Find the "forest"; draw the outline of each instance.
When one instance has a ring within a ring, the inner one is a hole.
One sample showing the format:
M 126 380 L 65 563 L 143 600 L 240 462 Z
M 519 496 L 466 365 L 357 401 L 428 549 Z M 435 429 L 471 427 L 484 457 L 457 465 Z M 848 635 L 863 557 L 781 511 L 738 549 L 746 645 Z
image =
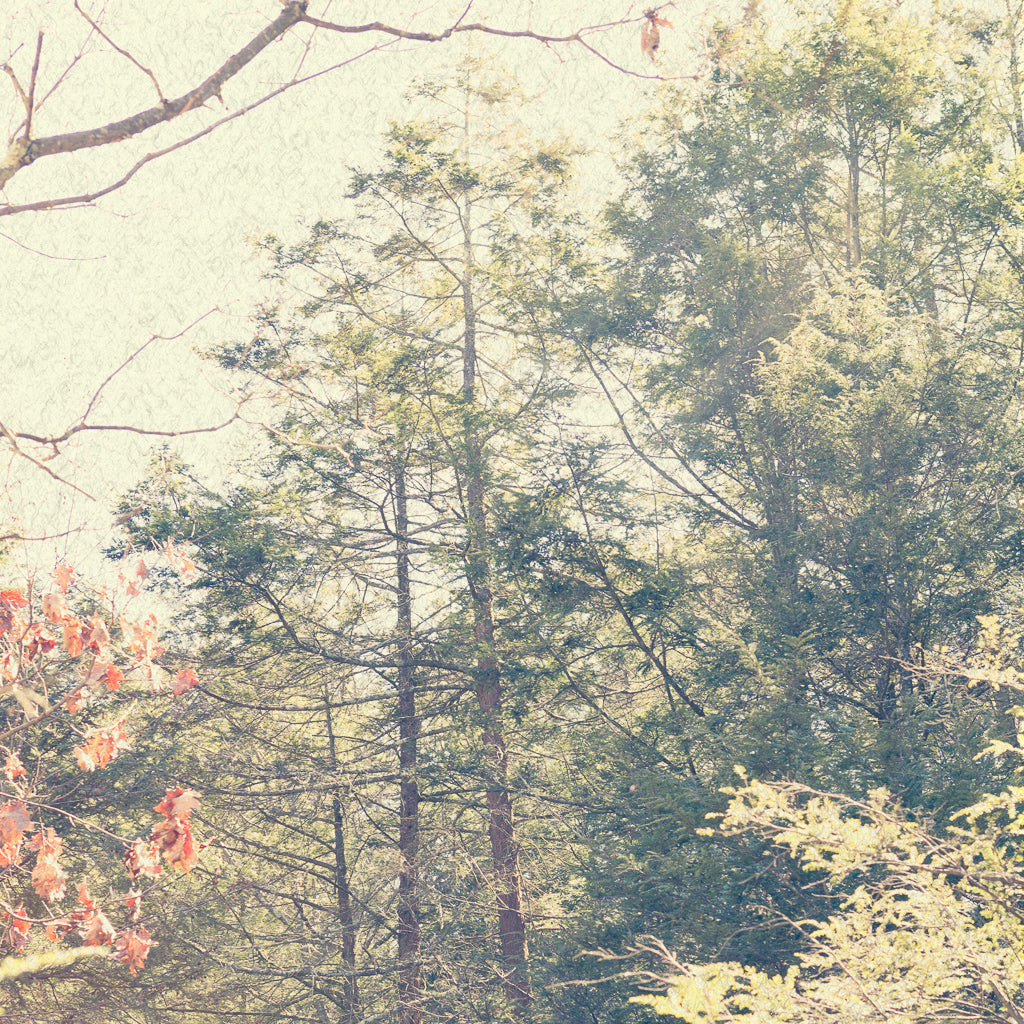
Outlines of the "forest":
M 11 1024 L 225 1024 L 229 1022 L 647 1024 L 672 1016 L 693 1024 L 1022 1023 L 1024 1012 L 1024 93 L 1019 73 L 1024 6 L 864 0 L 750 4 L 705 41 L 702 74 L 660 83 L 622 131 L 617 177 L 597 181 L 577 140 L 533 134 L 514 72 L 489 59 L 462 59 L 415 87 L 420 118 L 392 120 L 376 163 L 346 169 L 335 216 L 257 239 L 266 294 L 246 333 L 209 346 L 203 355 L 259 411 L 221 473 L 191 463 L 171 441 L 154 449 L 148 475 L 124 486 L 105 553 L 109 582 L 59 562 L 51 578 L 25 578 L 13 528 L 0 552 L 0 1011 Z M 639 17 L 640 56 L 654 68 L 685 12 L 668 6 Z

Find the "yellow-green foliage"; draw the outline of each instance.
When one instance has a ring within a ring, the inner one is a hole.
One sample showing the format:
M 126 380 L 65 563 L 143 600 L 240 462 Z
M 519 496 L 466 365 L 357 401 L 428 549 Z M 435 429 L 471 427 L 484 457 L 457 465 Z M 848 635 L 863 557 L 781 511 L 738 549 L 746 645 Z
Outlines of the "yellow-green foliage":
M 660 1013 L 699 1024 L 737 1020 L 747 1024 L 887 1022 L 891 1024 L 942 1021 L 1019 1021 L 1024 994 L 1024 786 L 1012 785 L 982 798 L 956 816 L 957 825 L 940 834 L 907 814 L 885 789 L 873 790 L 863 802 L 793 784 L 768 785 L 744 778 L 743 785 L 736 789 L 716 831 L 726 835 L 757 833 L 788 852 L 808 874 L 843 898 L 836 912 L 823 922 L 792 922 L 806 937 L 806 947 L 786 976 L 772 976 L 738 963 L 690 964 L 672 961 L 667 993 L 635 997 Z M 958 671 L 980 684 L 1021 689 L 1021 678 L 1011 651 L 1016 645 L 992 616 L 984 616 L 978 656 Z M 1024 749 L 999 741 L 985 755 L 1022 757 Z M 946 652 L 938 652 L 945 672 L 951 670 Z M 1020 707 L 1009 710 L 1020 722 Z

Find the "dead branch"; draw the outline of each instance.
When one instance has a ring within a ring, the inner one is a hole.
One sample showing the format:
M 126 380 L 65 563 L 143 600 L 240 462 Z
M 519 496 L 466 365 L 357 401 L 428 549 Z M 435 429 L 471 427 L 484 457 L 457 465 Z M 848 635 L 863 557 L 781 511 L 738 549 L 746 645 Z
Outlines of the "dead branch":
M 14 141 L 0 165 L 0 188 L 4 187 L 20 169 L 45 156 L 111 144 L 137 135 L 159 124 L 173 120 L 185 113 L 203 106 L 209 99 L 220 96 L 223 85 L 240 71 L 270 44 L 303 18 L 307 0 L 297 0 L 287 4 L 280 15 L 200 85 L 174 100 L 166 101 L 130 117 L 91 130 L 68 133 L 32 140 L 26 134 Z
M 249 104 L 221 118 L 199 131 L 164 148 L 147 154 L 141 158 L 123 175 L 112 183 L 95 191 L 78 195 L 43 200 L 22 204 L 0 205 L 0 217 L 10 216 L 24 212 L 68 208 L 72 209 L 89 205 L 101 198 L 121 188 L 145 166 L 159 158 L 185 147 L 213 132 L 224 124 L 241 117 L 290 89 L 336 70 L 365 56 L 378 47 L 374 47 L 351 58 L 300 79 L 291 80 Z
M 404 40 L 427 43 L 442 42 L 459 33 L 471 32 L 511 39 L 529 39 L 545 45 L 576 44 L 620 72 L 644 78 L 661 79 L 659 75 L 641 75 L 621 67 L 592 46 L 585 37 L 616 26 L 633 22 L 636 18 L 585 27 L 566 35 L 550 35 L 526 29 L 501 29 L 478 23 L 462 24 L 462 16 L 446 29 L 436 32 L 404 30 L 379 21 L 356 25 L 343 25 L 307 15 L 308 0 L 288 0 L 279 15 L 205 81 L 173 101 L 164 99 L 154 74 L 115 44 L 89 19 L 92 28 L 151 78 L 161 99 L 158 105 L 102 127 L 33 139 L 31 135 L 31 104 L 39 58 L 40 36 L 29 94 L 25 93 L 9 65 L 0 66 L 8 74 L 28 111 L 22 132 L 12 142 L 0 162 L 0 189 L 4 188 L 19 170 L 44 157 L 117 143 L 204 106 L 211 98 L 220 98 L 222 87 L 274 41 L 282 37 L 292 26 L 302 23 L 327 31 L 348 34 L 376 34 L 391 37 L 391 41 Z M 246 111 L 241 111 L 182 141 L 143 158 L 122 179 L 105 189 L 73 197 L 15 205 L 0 205 L 0 217 L 20 212 L 85 205 L 123 185 L 142 165 L 201 137 L 217 126 Z M 244 109 L 249 110 L 299 82 L 294 79 Z

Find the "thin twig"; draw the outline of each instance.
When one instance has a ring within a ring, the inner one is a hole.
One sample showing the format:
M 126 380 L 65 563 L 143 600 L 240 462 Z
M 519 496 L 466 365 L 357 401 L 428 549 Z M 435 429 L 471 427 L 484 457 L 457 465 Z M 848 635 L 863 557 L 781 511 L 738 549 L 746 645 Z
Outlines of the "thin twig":
M 24 138 L 31 138 L 32 120 L 34 103 L 34 99 L 44 33 L 40 30 L 37 37 L 37 45 L 31 72 L 26 108 L 26 118 L 24 132 Z
M 165 148 L 148 154 L 141 158 L 119 179 L 104 188 L 94 192 L 18 205 L 0 206 L 0 218 L 24 212 L 58 209 L 74 209 L 89 205 L 101 198 L 121 188 L 147 164 L 193 143 L 227 123 L 246 114 L 291 88 L 332 72 L 363 57 L 379 48 L 375 46 L 349 59 L 300 79 L 290 81 L 243 108 L 225 116 L 200 131 Z
M 144 66 L 129 53 L 117 45 L 89 16 L 79 5 L 78 0 L 74 0 L 74 7 L 101 37 L 120 54 L 132 62 L 150 78 L 154 85 L 161 103 L 167 103 L 153 71 Z

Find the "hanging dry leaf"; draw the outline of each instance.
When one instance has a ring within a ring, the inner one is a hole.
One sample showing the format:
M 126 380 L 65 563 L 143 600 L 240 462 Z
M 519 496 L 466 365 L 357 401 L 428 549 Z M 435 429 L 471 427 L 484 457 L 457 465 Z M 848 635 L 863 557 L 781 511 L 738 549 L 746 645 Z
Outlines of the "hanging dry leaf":
M 670 21 L 659 16 L 656 10 L 647 10 L 645 14 L 645 20 L 641 28 L 641 49 L 653 62 L 656 58 L 656 54 L 660 44 L 660 26 L 673 27 Z
M 115 959 L 127 965 L 133 977 L 143 966 L 149 950 L 153 944 L 151 937 L 145 927 L 140 927 L 132 931 L 127 931 L 118 937 L 115 947 Z

